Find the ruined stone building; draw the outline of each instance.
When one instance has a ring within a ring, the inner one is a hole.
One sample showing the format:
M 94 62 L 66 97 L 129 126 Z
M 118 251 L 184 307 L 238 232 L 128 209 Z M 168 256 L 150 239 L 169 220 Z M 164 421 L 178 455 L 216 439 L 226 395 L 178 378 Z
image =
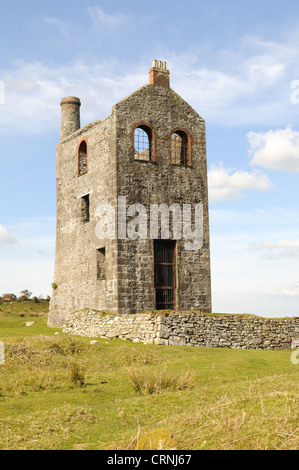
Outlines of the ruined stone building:
M 211 291 L 206 146 L 205 122 L 190 106 L 170 88 L 169 72 L 165 63 L 153 61 L 148 83 L 112 107 L 112 114 L 104 120 L 98 120 L 80 128 L 80 99 L 73 97 L 63 98 L 61 102 L 61 128 L 60 141 L 57 147 L 57 225 L 54 287 L 50 305 L 49 326 L 61 327 L 70 313 L 83 309 L 92 309 L 121 314 L 158 310 L 174 310 L 178 311 L 197 310 L 211 313 Z M 167 204 L 172 222 L 174 217 L 171 206 L 181 208 L 185 205 L 201 205 L 203 212 L 203 242 L 200 249 L 186 249 L 186 240 L 174 235 L 174 228 L 168 237 L 160 229 L 154 237 L 150 232 L 150 223 L 144 236 L 129 236 L 129 223 L 134 214 L 119 212 L 119 204 L 124 204 L 125 210 L 134 205 L 143 205 L 150 214 L 150 207 L 159 208 Z M 103 205 L 115 208 L 115 227 L 119 229 L 115 236 L 99 237 L 98 226 Z

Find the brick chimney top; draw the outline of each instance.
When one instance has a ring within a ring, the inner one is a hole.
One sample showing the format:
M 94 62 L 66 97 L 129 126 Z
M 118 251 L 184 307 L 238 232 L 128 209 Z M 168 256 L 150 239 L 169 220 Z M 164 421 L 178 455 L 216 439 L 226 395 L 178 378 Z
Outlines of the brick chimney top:
M 170 73 L 166 66 L 166 62 L 158 61 L 153 59 L 152 63 L 152 67 L 149 72 L 150 84 L 161 86 L 169 88 L 170 86 Z

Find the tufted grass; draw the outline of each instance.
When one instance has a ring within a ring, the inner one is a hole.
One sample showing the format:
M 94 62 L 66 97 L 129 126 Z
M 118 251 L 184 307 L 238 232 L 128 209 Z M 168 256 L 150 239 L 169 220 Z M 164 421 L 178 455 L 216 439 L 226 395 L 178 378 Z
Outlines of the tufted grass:
M 285 449 L 299 449 L 299 365 L 293 365 L 290 360 L 291 351 L 260 351 L 156 346 L 112 340 L 98 339 L 98 345 L 90 346 L 90 339 L 62 335 L 54 336 L 55 331 L 46 327 L 46 316 L 31 317 L 29 309 L 24 317 L 18 317 L 19 312 L 4 314 L 0 319 L 0 338 L 5 344 L 6 360 L 4 365 L 0 365 L 0 449 L 105 449 L 113 443 L 119 448 L 127 448 L 137 434 L 150 432 L 156 429 L 169 429 L 181 450 L 200 449 Z M 29 329 L 23 325 L 30 319 L 37 322 Z
M 141 370 L 134 368 L 127 368 L 129 378 L 133 388 L 139 395 L 150 395 L 167 391 L 172 391 L 170 392 L 185 390 L 193 387 L 194 372 L 188 370 L 187 372 L 177 371 L 168 371 L 165 367 L 161 370 Z

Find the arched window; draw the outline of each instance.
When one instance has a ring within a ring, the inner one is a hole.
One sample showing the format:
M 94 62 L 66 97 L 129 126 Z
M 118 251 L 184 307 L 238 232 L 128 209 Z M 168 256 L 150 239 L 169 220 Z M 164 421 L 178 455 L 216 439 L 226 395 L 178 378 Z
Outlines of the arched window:
M 80 176 L 86 173 L 87 173 L 88 168 L 87 157 L 87 144 L 85 140 L 83 140 L 80 144 L 78 151 L 78 176 Z
M 171 139 L 171 163 L 179 165 L 190 165 L 189 156 L 189 145 L 188 136 L 185 132 L 181 130 L 177 130 L 172 134 Z
M 153 135 L 152 131 L 149 126 L 143 125 L 139 125 L 141 126 L 136 127 L 134 133 L 134 156 L 135 160 L 153 161 Z

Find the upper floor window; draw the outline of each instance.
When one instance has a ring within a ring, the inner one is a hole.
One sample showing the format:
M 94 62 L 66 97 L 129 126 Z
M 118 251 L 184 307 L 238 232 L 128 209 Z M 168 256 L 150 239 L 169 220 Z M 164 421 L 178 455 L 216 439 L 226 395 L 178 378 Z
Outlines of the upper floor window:
M 87 173 L 88 168 L 87 149 L 87 144 L 85 140 L 83 140 L 80 144 L 78 151 L 78 176 L 80 176 L 86 173 Z
M 171 163 L 179 165 L 191 165 L 190 158 L 190 146 L 188 137 L 187 133 L 181 130 L 177 130 L 172 134 L 171 139 Z
M 154 161 L 153 148 L 153 133 L 150 127 L 145 125 L 141 125 L 136 127 L 134 133 L 134 156 L 135 160 Z

